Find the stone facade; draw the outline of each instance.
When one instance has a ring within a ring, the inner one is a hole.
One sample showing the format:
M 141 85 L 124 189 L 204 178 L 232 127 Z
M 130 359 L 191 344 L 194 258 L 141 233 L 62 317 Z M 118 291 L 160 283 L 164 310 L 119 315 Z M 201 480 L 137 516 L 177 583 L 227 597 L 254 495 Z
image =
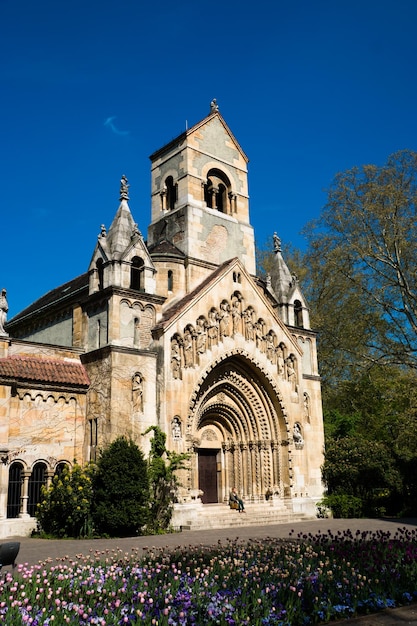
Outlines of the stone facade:
M 31 525 L 40 483 L 48 482 L 62 464 L 83 463 L 96 458 L 98 451 L 121 434 L 132 437 L 148 454 L 150 437 L 142 435 L 149 426 L 158 425 L 167 433 L 167 448 L 190 454 L 188 466 L 181 474 L 182 485 L 173 523 L 181 525 L 194 507 L 227 502 L 231 487 L 236 486 L 247 502 L 263 504 L 272 493 L 275 500 L 285 502 L 288 509 L 315 516 L 315 502 L 322 496 L 323 426 L 315 333 L 310 329 L 308 309 L 296 277 L 291 274 L 283 259 L 279 239 L 275 234 L 272 273 L 265 282 L 256 276 L 254 233 L 250 224 L 246 157 L 215 105 L 207 117 L 151 156 L 152 190 L 151 222 L 146 243 L 130 211 L 127 178 L 122 176 L 119 207 L 109 230 L 102 224 L 87 273 L 47 294 L 7 323 L 3 306 L 0 363 L 0 536 L 17 533 L 22 524 Z

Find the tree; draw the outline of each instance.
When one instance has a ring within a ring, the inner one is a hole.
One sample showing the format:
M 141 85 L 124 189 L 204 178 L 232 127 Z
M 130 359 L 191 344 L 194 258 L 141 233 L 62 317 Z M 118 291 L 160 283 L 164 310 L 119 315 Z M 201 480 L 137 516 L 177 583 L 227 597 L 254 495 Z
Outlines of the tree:
M 94 499 L 93 504 L 93 518 L 96 530 L 100 534 L 107 534 L 111 536 L 133 536 L 141 533 L 148 520 L 149 486 L 146 461 L 142 452 L 134 442 L 123 437 L 119 437 L 105 449 L 100 454 L 93 480 Z
M 92 535 L 91 509 L 92 495 L 92 468 L 91 464 L 83 468 L 77 464 L 72 467 L 65 467 L 59 474 L 55 474 L 49 487 L 42 487 L 42 498 L 37 508 L 36 516 L 41 529 L 45 533 L 61 538 L 66 537 L 86 537 Z
M 417 276 L 415 259 L 417 251 L 417 152 L 403 151 L 390 156 L 384 166 L 369 165 L 357 167 L 337 175 L 328 193 L 328 200 L 319 220 L 308 225 L 305 232 L 310 244 L 304 258 L 309 270 L 307 297 L 312 309 L 313 326 L 319 331 L 321 362 L 324 376 L 333 381 L 352 378 L 352 373 L 376 364 L 395 365 L 417 368 Z
M 372 516 L 381 513 L 386 501 L 401 482 L 401 477 L 389 449 L 384 443 L 376 441 L 372 442 L 358 435 L 352 436 L 348 435 L 339 439 L 328 439 L 326 443 L 325 461 L 323 467 L 323 478 L 327 488 L 327 496 L 350 496 L 361 501 L 361 515 Z M 369 453 L 372 444 L 372 454 Z
M 154 432 L 151 441 L 151 450 L 149 458 L 150 508 L 150 519 L 147 531 L 154 534 L 166 531 L 169 527 L 172 518 L 173 506 L 175 502 L 179 485 L 179 481 L 176 474 L 177 471 L 185 468 L 185 462 L 190 456 L 185 453 L 178 453 L 166 450 L 166 434 L 157 426 L 151 426 L 144 433 Z

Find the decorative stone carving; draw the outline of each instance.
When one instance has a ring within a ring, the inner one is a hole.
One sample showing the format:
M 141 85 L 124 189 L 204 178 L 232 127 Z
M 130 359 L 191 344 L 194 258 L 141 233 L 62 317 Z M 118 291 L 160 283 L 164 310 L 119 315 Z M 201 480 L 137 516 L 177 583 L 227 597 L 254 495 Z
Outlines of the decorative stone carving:
M 216 112 L 220 110 L 219 109 L 216 98 L 215 98 L 211 101 L 210 106 L 210 113 Z
M 202 436 L 202 440 L 213 441 L 219 440 L 218 439 L 216 432 L 212 429 L 207 429 L 203 432 Z

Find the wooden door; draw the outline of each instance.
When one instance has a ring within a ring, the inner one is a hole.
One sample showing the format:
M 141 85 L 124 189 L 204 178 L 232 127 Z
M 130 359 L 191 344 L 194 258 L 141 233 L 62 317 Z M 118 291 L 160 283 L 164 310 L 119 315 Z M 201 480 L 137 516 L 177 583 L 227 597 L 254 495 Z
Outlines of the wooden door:
M 217 450 L 207 449 L 200 449 L 198 454 L 199 489 L 204 492 L 201 499 L 204 504 L 213 503 L 218 503 L 217 470 Z

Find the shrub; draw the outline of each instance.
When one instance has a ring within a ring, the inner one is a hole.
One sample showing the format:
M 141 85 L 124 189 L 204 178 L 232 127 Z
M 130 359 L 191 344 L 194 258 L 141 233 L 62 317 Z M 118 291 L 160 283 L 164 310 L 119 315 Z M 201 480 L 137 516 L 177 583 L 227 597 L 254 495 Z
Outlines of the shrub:
M 330 494 L 332 495 L 325 496 L 318 505 L 319 511 L 324 509 L 330 509 L 334 518 L 359 518 L 363 516 L 363 506 L 361 498 L 346 494 Z
M 154 436 L 151 440 L 151 450 L 149 460 L 150 502 L 150 519 L 146 531 L 150 534 L 157 534 L 165 532 L 169 529 L 173 511 L 173 506 L 176 499 L 179 483 L 178 479 L 175 473 L 177 470 L 184 469 L 184 463 L 190 456 L 182 452 L 181 454 L 168 451 L 165 445 L 166 439 L 166 435 L 158 426 L 150 426 L 144 434 L 153 432 Z
M 93 479 L 93 489 L 94 495 L 92 511 L 95 528 L 98 533 L 113 536 L 133 536 L 141 533 L 148 520 L 149 485 L 147 471 L 147 465 L 142 452 L 134 442 L 123 437 L 119 437 L 101 452 Z
M 36 517 L 42 532 L 58 537 L 84 537 L 92 535 L 91 511 L 92 493 L 92 466 L 87 466 L 83 468 L 76 463 L 72 468 L 65 467 L 60 474 L 55 475 L 49 488 L 42 487 L 42 499 L 37 508 Z

